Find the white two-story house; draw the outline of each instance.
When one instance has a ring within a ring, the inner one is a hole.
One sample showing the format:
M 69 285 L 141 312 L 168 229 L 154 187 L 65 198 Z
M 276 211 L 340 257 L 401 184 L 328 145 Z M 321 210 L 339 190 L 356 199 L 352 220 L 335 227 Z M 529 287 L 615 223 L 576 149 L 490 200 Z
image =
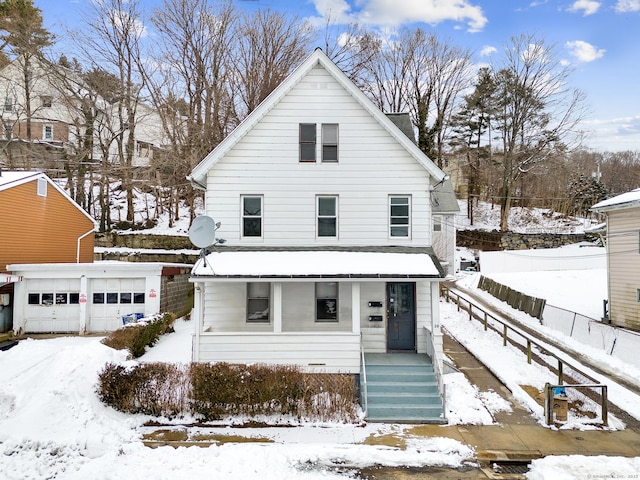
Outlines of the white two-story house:
M 215 237 L 222 239 L 192 269 L 195 292 L 193 360 L 211 362 L 295 364 L 307 372 L 359 374 L 365 392 L 369 387 L 368 418 L 392 419 L 393 415 L 383 409 L 374 412 L 373 382 L 366 383 L 367 367 L 372 378 L 375 364 L 419 360 L 440 372 L 442 364 L 442 341 L 438 311 L 439 285 L 445 272 L 432 250 L 432 192 L 447 176 L 318 49 L 305 60 L 282 84 L 191 172 L 190 181 L 205 191 L 205 214 L 219 224 Z M 401 413 L 404 421 L 439 421 L 437 412 Z

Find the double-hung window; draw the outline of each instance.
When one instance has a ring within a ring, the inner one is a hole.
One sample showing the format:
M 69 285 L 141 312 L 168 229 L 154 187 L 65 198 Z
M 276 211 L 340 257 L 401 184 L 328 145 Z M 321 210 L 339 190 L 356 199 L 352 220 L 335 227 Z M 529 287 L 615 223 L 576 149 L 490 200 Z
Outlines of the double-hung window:
M 317 237 L 337 237 L 338 217 L 337 219 L 338 197 L 336 196 L 317 196 Z
M 53 125 L 48 124 L 43 126 L 43 139 L 46 140 L 53 140 Z
M 262 237 L 262 208 L 263 200 L 262 196 L 241 196 L 242 222 L 242 237 Z
M 434 215 L 433 218 L 433 231 L 436 232 L 442 231 L 442 217 L 439 215 Z
M 299 124 L 299 158 L 300 162 L 316 162 L 316 124 Z
M 338 162 L 338 124 L 322 124 L 322 162 Z
M 303 123 L 299 125 L 299 162 L 316 162 L 317 154 L 317 125 L 312 123 Z M 321 124 L 320 135 L 321 133 L 321 162 L 338 162 L 338 151 L 339 137 L 338 124 Z
M 410 218 L 411 210 L 411 196 L 389 196 L 389 233 L 390 237 L 399 238 L 410 238 L 411 230 Z
M 338 322 L 338 283 L 334 282 L 327 282 L 323 283 L 315 283 L 316 297 L 316 322 Z
M 262 282 L 255 283 L 247 283 L 247 323 L 269 323 L 270 293 L 270 283 Z

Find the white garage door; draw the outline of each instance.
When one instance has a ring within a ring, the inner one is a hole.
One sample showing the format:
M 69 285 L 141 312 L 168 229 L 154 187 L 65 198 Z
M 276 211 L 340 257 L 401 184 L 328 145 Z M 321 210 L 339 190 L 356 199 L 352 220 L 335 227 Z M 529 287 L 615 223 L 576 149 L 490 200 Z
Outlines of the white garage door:
M 89 318 L 87 322 L 87 331 L 94 332 L 104 332 L 116 330 L 123 325 L 123 317 L 136 314 L 145 314 L 145 278 L 135 279 L 91 279 L 88 288 L 88 302 Z
M 79 332 L 79 301 L 80 279 L 29 279 L 27 286 L 27 304 L 25 310 L 24 328 L 26 332 Z

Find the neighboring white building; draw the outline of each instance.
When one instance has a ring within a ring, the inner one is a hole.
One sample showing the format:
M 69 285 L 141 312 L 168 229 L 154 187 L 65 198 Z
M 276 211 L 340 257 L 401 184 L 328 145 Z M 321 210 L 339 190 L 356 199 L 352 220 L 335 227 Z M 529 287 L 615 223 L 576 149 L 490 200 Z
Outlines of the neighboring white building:
M 640 331 L 640 188 L 600 202 L 594 205 L 591 210 L 606 215 L 606 235 L 608 290 L 608 305 L 609 315 L 607 320 L 613 325 Z
M 193 170 L 189 180 L 205 191 L 205 213 L 221 224 L 215 235 L 227 241 L 195 266 L 191 275 L 196 288 L 194 316 L 196 327 L 193 357 L 195 361 L 256 362 L 294 364 L 309 372 L 361 373 L 362 354 L 411 353 L 429 354 L 437 371 L 442 365 L 442 339 L 438 312 L 439 284 L 445 273 L 433 251 L 431 186 L 445 180 L 445 174 L 318 49 Z
M 125 318 L 145 317 L 164 312 L 171 312 L 182 315 L 190 312 L 192 303 L 192 285 L 188 282 L 191 265 L 177 264 L 105 261 L 91 263 L 23 264 L 9 265 L 7 269 L 20 279 L 14 286 L 13 330 L 16 334 L 33 333 L 77 333 L 110 332 L 123 326 Z
M 29 68 L 30 86 L 28 103 L 24 86 L 24 68 L 19 58 L 0 70 L 0 138 L 6 142 L 29 142 L 40 146 L 51 154 L 63 155 L 83 147 L 80 137 L 85 131 L 80 104 L 80 97 L 88 95 L 88 91 L 78 75 L 55 64 L 43 65 L 33 57 Z M 135 152 L 131 162 L 134 167 L 148 167 L 155 151 L 167 143 L 162 127 L 161 119 L 155 110 L 144 104 L 138 104 L 136 113 Z M 112 140 L 118 135 L 129 135 L 128 127 L 119 125 L 119 113 L 116 104 L 110 104 L 103 99 L 98 98 L 93 103 L 96 108 L 94 130 L 94 159 L 99 160 L 103 154 L 99 142 L 111 142 L 109 150 L 110 160 L 117 165 L 118 153 L 117 145 Z M 31 135 L 27 134 L 27 119 L 30 119 Z M 23 168 L 22 164 L 12 166 Z M 5 159 L 6 164 L 12 163 Z

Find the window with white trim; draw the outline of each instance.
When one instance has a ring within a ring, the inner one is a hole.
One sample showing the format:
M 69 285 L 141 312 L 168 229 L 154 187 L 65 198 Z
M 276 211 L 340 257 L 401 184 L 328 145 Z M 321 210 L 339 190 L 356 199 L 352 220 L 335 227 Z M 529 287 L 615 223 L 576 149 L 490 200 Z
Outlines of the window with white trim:
M 338 162 L 338 124 L 322 124 L 321 128 L 322 132 L 322 162 Z
M 52 105 L 52 96 L 50 96 L 44 95 L 40 97 L 41 99 L 41 106 L 45 108 L 53 106 Z
M 271 287 L 270 283 L 264 282 L 254 282 L 250 283 L 247 283 L 247 323 L 269 323 L 270 297 L 270 293 Z
M 338 196 L 317 196 L 317 237 L 337 237 L 338 231 L 337 232 L 338 222 L 337 216 L 338 200 Z
M 43 127 L 43 140 L 53 140 L 53 125 L 49 124 L 45 124 Z
M 389 233 L 390 237 L 399 238 L 410 238 L 411 232 L 410 216 L 411 212 L 411 196 L 389 196 Z
M 262 210 L 263 200 L 262 196 L 247 196 L 241 196 L 242 220 L 242 237 L 262 237 Z
M 37 181 L 37 195 L 40 196 L 46 197 L 47 195 L 47 189 L 48 185 L 47 184 L 47 180 L 44 178 L 38 178 Z
M 299 162 L 316 162 L 316 124 L 303 124 L 305 123 L 299 125 Z
M 316 308 L 316 322 L 338 322 L 338 282 L 324 282 L 315 284 Z

